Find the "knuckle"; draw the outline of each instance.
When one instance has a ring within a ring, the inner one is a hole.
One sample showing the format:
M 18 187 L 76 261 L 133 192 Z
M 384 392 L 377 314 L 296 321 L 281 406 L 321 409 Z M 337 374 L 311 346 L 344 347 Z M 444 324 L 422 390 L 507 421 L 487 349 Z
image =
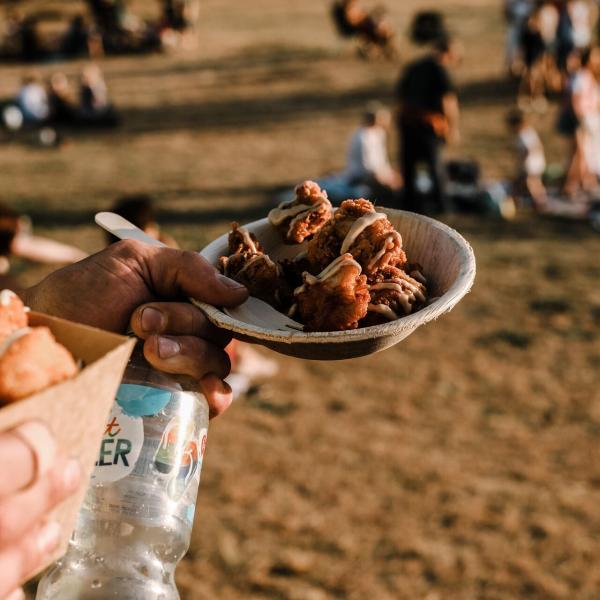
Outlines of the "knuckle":
M 210 351 L 208 342 L 201 338 L 193 338 L 188 349 L 188 354 L 195 364 L 201 366 L 205 365 L 207 361 L 210 357 Z
M 190 305 L 189 309 L 189 314 L 191 315 L 190 322 L 190 328 L 192 333 L 197 334 L 202 334 L 208 327 L 209 323 L 206 317 L 203 312 L 196 308 Z
M 206 259 L 196 252 L 184 250 L 186 251 L 182 251 L 182 259 L 186 261 L 186 265 L 190 268 L 193 268 L 197 271 L 202 274 L 203 277 L 210 276 L 214 276 L 216 270 Z
M 119 256 L 124 258 L 128 258 L 134 256 L 140 252 L 144 245 L 140 242 L 136 240 L 122 240 L 113 244 L 113 251 Z

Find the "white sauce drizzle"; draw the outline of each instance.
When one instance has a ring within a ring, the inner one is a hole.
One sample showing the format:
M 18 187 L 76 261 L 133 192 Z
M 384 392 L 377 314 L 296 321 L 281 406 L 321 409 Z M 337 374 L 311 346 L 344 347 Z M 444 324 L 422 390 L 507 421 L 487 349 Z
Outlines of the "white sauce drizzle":
M 411 277 L 420 283 L 424 285 L 428 284 L 427 283 L 427 280 L 423 274 L 418 270 L 414 270 L 409 273 Z
M 4 356 L 4 355 L 16 341 L 28 334 L 32 329 L 29 327 L 25 327 L 17 330 L 7 337 L 0 345 L 0 358 Z
M 382 304 L 374 305 L 376 304 L 368 304 L 368 312 L 374 312 L 382 315 L 391 321 L 400 318 L 389 306 Z
M 266 262 L 268 266 L 275 266 L 273 262 L 267 255 L 263 254 L 257 254 L 251 257 L 238 272 L 237 275 L 239 275 L 245 271 L 253 264 L 262 260 Z
M 325 195 L 312 204 L 295 204 L 287 202 L 281 203 L 278 207 L 271 210 L 268 214 L 268 219 L 271 224 L 275 226 L 281 225 L 286 219 L 291 218 L 286 236 L 290 236 L 296 223 L 300 222 L 313 212 L 320 210 L 324 206 L 330 209 L 332 205 Z
M 4 307 L 5 307 L 9 306 L 12 301 L 16 296 L 16 294 L 10 290 L 6 289 L 0 292 L 0 305 Z
M 399 293 L 397 300 L 406 314 L 412 313 L 414 303 L 418 300 L 422 302 L 426 302 L 424 291 L 418 282 L 402 278 L 396 278 L 370 285 L 368 290 L 375 292 L 379 290 L 391 289 Z M 376 307 L 381 305 L 372 305 Z
M 386 219 L 387 215 L 383 213 L 378 213 L 373 211 L 367 213 L 358 219 L 353 223 L 342 244 L 340 254 L 345 254 L 356 240 L 357 237 L 368 227 L 377 221 L 382 219 Z
M 402 248 L 402 238 L 398 232 L 394 231 L 386 238 L 381 248 L 371 260 L 368 264 L 368 269 L 373 269 L 380 261 L 386 253 L 388 251 L 393 249 L 395 240 L 398 244 L 398 248 Z
M 311 213 L 316 211 L 320 209 L 325 203 L 322 201 L 310 206 L 306 211 L 302 212 L 293 218 L 290 223 L 288 230 L 288 236 L 291 233 L 296 223 L 301 221 Z
M 258 251 L 255 243 L 252 239 L 249 233 L 246 228 L 237 226 L 237 230 L 242 236 L 244 244 L 248 246 L 252 253 L 257 253 Z
M 303 272 L 304 284 L 294 290 L 294 295 L 300 294 L 306 290 L 306 287 L 326 280 L 336 274 L 338 271 L 347 266 L 354 266 L 358 271 L 357 276 L 361 273 L 362 269 L 359 263 L 353 259 L 352 254 L 346 253 L 332 261 L 317 277 L 307 272 Z
M 288 218 L 294 217 L 300 213 L 307 212 L 316 205 L 298 204 L 288 207 L 280 206 L 271 210 L 268 214 L 268 218 L 271 224 L 275 226 L 279 225 Z
M 386 281 L 369 286 L 369 290 L 375 291 L 379 290 L 390 289 L 397 291 L 404 294 L 405 290 L 404 287 L 399 283 L 395 281 Z

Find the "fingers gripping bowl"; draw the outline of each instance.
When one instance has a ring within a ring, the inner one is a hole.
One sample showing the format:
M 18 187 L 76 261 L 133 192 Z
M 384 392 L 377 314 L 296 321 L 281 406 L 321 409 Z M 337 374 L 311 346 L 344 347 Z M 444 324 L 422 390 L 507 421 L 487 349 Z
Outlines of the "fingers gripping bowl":
M 377 207 L 377 211 L 384 212 L 395 229 L 402 237 L 403 247 L 411 262 L 420 264 L 427 279 L 429 303 L 416 312 L 386 323 L 342 331 L 316 332 L 268 329 L 240 321 L 226 314 L 220 309 L 201 302 L 196 303 L 214 324 L 230 331 L 238 338 L 263 345 L 280 353 L 300 358 L 320 360 L 337 360 L 363 356 L 383 350 L 401 341 L 422 325 L 450 311 L 470 289 L 474 281 L 476 268 L 474 254 L 468 242 L 453 229 L 433 219 L 413 213 Z M 290 245 L 285 244 L 279 231 L 265 218 L 243 226 L 247 231 L 254 234 L 268 255 L 274 260 L 293 258 L 306 250 L 305 244 Z M 203 249 L 201 253 L 213 266 L 218 266 L 220 258 L 228 253 L 228 235 L 224 234 Z

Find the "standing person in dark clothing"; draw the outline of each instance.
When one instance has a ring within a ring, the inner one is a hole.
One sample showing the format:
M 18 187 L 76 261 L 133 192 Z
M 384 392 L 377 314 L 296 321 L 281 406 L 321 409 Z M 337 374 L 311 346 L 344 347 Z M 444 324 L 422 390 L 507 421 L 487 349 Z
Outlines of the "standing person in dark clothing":
M 522 76 L 520 95 L 536 109 L 544 110 L 546 105 L 544 94 L 545 90 L 544 69 L 544 60 L 546 52 L 546 46 L 540 28 L 540 7 L 537 7 L 530 16 L 521 34 L 520 40 L 523 52 L 524 70 Z
M 438 213 L 444 209 L 443 165 L 441 159 L 441 148 L 446 141 L 459 141 L 459 109 L 457 96 L 447 68 L 454 58 L 453 46 L 448 36 L 443 36 L 433 43 L 433 52 L 407 66 L 398 83 L 396 93 L 399 104 L 398 125 L 402 173 L 405 184 L 405 207 L 409 210 L 422 213 Z

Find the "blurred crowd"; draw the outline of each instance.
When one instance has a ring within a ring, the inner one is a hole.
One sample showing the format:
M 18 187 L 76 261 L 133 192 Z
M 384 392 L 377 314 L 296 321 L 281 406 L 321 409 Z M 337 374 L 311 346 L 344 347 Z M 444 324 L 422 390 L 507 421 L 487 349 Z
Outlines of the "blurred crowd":
M 445 144 L 460 141 L 459 97 L 450 71 L 461 63 L 462 47 L 450 34 L 442 14 L 437 11 L 421 11 L 415 15 L 410 30 L 412 41 L 425 50 L 402 69 L 395 90 L 396 105 L 393 119 L 385 107 L 367 109 L 360 127 L 352 136 L 349 146 L 346 170 L 319 181 L 337 198 L 368 195 L 383 204 L 401 206 L 406 209 L 429 214 L 451 211 L 491 213 L 507 218 L 513 216 L 520 207 L 529 207 L 536 211 L 583 217 L 598 207 L 600 167 L 600 49 L 597 45 L 598 29 L 598 6 L 590 0 L 504 0 L 504 13 L 507 21 L 506 66 L 509 77 L 517 81 L 514 103 L 507 111 L 506 124 L 514 143 L 515 169 L 509 182 L 483 181 L 478 163 L 472 160 L 444 161 L 442 155 Z M 541 137 L 534 126 L 540 119 L 551 120 L 550 126 L 565 140 L 564 163 L 550 173 Z M 393 122 L 396 126 L 399 171 L 395 171 L 387 154 L 387 134 Z M 333 6 L 356 7 L 358 2 L 339 1 Z M 552 101 L 558 107 L 550 112 Z
M 47 146 L 56 146 L 62 141 L 61 132 L 65 127 L 70 129 L 89 128 L 113 128 L 119 123 L 119 116 L 109 97 L 107 86 L 100 68 L 96 64 L 90 63 L 82 68 L 76 87 L 62 71 L 56 71 L 44 81 L 35 74 L 27 74 L 23 79 L 20 87 L 13 98 L 7 99 L 0 103 L 0 124 L 13 134 L 22 131 L 35 131 L 41 144 Z
M 507 24 L 506 51 L 506 66 L 509 73 L 520 81 L 517 103 L 519 109 L 512 110 L 507 118 L 508 125 L 516 136 L 517 146 L 516 152 L 520 163 L 517 187 L 528 195 L 538 210 L 547 210 L 553 198 L 584 203 L 596 200 L 600 173 L 600 49 L 598 45 L 598 3 L 591 0 L 505 0 L 505 13 Z M 558 117 L 553 125 L 558 133 L 565 139 L 566 147 L 562 181 L 552 190 L 547 190 L 544 181 L 546 166 L 544 148 L 528 113 L 534 113 L 543 117 L 547 114 L 549 101 L 559 102 Z
M 0 60 L 31 62 L 82 57 L 89 56 L 95 58 L 104 54 L 123 54 L 155 51 L 193 44 L 194 38 L 193 31 L 198 19 L 198 0 L 159 0 L 159 16 L 154 20 L 143 20 L 128 9 L 124 0 L 86 0 L 87 12 L 76 14 L 66 23 L 61 14 L 42 12 L 25 12 L 19 8 L 19 0 L 12 0 L 5 4 L 3 19 L 0 23 Z M 42 31 L 46 21 L 51 22 L 59 20 L 59 32 L 54 35 L 44 35 Z

